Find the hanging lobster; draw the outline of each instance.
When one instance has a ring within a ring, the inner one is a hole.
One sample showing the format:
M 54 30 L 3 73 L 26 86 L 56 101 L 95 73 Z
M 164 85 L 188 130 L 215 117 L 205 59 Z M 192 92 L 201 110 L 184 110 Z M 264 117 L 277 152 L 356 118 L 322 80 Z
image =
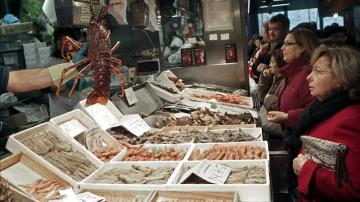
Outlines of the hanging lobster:
M 111 56 L 111 55 L 120 45 L 119 40 L 111 49 L 110 38 L 110 31 L 106 27 L 104 16 L 107 8 L 111 6 L 119 5 L 123 3 L 113 3 L 102 7 L 96 19 L 94 7 L 92 0 L 90 0 L 90 11 L 91 13 L 90 24 L 87 35 L 88 49 L 88 57 L 63 70 L 61 78 L 57 88 L 56 96 L 59 95 L 61 87 L 63 84 L 66 73 L 70 70 L 85 64 L 88 64 L 76 74 L 73 85 L 69 93 L 69 97 L 72 94 L 79 80 L 85 73 L 87 69 L 92 67 L 95 81 L 92 91 L 87 98 L 86 103 L 88 105 L 96 104 L 97 103 L 106 105 L 110 94 L 109 90 L 111 79 L 111 74 L 114 73 L 118 75 L 122 82 L 122 96 L 124 95 L 125 77 L 121 72 L 119 68 L 120 68 L 122 61 Z M 66 51 L 70 50 L 73 52 L 78 50 L 84 45 L 81 43 L 76 41 L 69 37 L 65 37 L 62 49 L 62 56 L 68 61 L 72 56 L 71 52 L 66 54 Z M 69 48 L 69 43 L 71 44 L 71 48 Z

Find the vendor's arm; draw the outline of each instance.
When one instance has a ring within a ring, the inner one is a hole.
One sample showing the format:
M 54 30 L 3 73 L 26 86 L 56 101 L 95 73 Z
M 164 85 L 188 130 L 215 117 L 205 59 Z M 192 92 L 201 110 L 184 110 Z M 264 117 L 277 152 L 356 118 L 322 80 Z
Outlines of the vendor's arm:
M 9 78 L 7 88 L 8 91 L 13 92 L 25 92 L 38 89 L 44 88 L 52 85 L 52 80 L 50 76 L 47 68 L 39 68 L 35 69 L 23 70 L 15 71 L 11 71 L 9 74 Z

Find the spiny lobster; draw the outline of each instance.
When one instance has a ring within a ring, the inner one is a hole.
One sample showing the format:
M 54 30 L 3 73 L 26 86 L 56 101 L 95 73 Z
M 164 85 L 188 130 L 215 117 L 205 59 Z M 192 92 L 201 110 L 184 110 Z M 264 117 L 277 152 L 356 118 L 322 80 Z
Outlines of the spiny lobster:
M 111 49 L 110 38 L 110 30 L 107 30 L 104 16 L 107 8 L 117 5 L 122 5 L 122 3 L 113 3 L 102 7 L 99 12 L 98 17 L 95 17 L 95 12 L 92 0 L 90 0 L 90 11 L 91 13 L 90 24 L 87 35 L 88 49 L 88 57 L 64 69 L 59 83 L 57 87 L 56 95 L 59 95 L 61 87 L 63 84 L 66 73 L 70 70 L 85 64 L 88 64 L 76 74 L 73 85 L 69 93 L 69 97 L 72 94 L 79 80 L 86 72 L 88 68 L 92 67 L 95 81 L 93 88 L 93 90 L 87 98 L 86 103 L 88 105 L 96 104 L 97 103 L 105 105 L 108 101 L 110 93 L 109 90 L 112 72 L 118 75 L 122 82 L 122 96 L 124 95 L 125 77 L 119 69 L 122 63 L 122 61 L 111 56 L 111 55 L 120 45 L 119 40 Z M 70 43 L 74 50 L 80 49 L 84 45 L 69 37 L 65 37 L 62 50 L 62 55 L 66 60 L 70 60 L 71 55 L 65 53 Z

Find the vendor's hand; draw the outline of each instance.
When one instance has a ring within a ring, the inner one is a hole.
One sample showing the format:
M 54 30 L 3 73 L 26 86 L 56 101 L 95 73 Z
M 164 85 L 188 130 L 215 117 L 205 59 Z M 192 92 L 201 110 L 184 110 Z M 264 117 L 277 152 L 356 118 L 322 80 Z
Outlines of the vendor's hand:
M 299 175 L 301 170 L 303 166 L 307 160 L 307 159 L 304 155 L 300 153 L 294 160 L 293 158 L 293 169 L 295 174 L 298 175 Z
M 278 111 L 269 111 L 268 114 L 268 118 L 267 116 L 268 121 L 273 122 L 279 123 L 283 123 L 283 122 L 287 121 L 288 117 L 288 114 L 284 112 Z

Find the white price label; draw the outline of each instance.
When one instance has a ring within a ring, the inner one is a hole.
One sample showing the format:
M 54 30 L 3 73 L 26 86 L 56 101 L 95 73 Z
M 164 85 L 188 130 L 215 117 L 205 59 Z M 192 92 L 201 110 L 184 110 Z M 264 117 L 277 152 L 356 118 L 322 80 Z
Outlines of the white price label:
M 216 34 L 209 34 L 209 40 L 211 41 L 218 40 L 218 35 Z
M 216 184 L 224 184 L 226 180 L 229 176 L 231 172 L 231 168 L 226 166 L 214 163 L 206 162 L 202 162 L 197 164 L 192 168 L 186 172 L 180 180 L 179 183 L 181 183 L 185 181 L 191 174 L 194 174 L 203 179 L 211 183 Z
M 220 34 L 221 41 L 222 40 L 229 40 L 229 33 L 223 33 L 225 34 Z
M 99 104 L 95 104 L 85 108 L 91 116 L 99 125 L 102 129 L 107 129 L 119 124 L 119 122 L 115 117 L 104 105 Z
M 72 119 L 70 120 L 65 122 L 59 125 L 60 128 L 68 135 L 72 137 L 74 137 L 82 132 L 86 131 L 87 129 L 83 124 L 76 119 Z
M 129 104 L 129 105 L 133 105 L 134 104 L 138 101 L 134 92 L 131 86 L 130 88 L 128 88 L 124 90 L 126 98 Z
M 122 126 L 132 133 L 137 136 L 141 136 L 142 135 L 146 132 L 150 130 L 152 128 L 137 114 L 133 114 L 135 115 L 126 115 L 122 117 L 121 121 L 120 121 Z

